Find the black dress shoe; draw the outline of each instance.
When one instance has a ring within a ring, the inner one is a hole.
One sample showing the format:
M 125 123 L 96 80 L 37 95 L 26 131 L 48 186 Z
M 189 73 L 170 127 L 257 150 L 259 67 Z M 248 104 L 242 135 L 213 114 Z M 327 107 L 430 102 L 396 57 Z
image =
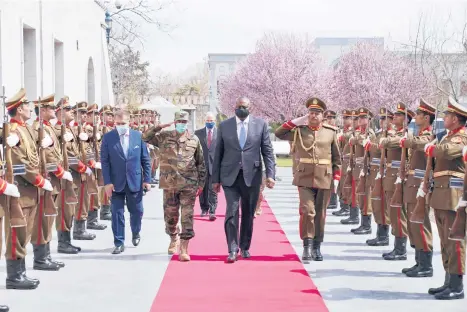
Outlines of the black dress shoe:
M 242 258 L 246 259 L 251 257 L 251 256 L 248 250 L 242 250 L 241 253 Z
M 116 246 L 112 252 L 112 254 L 119 254 L 123 252 L 124 252 L 125 249 L 124 245 L 120 245 L 122 246 Z
M 237 252 L 230 252 L 227 259 L 227 263 L 234 263 L 237 259 Z
M 141 238 L 139 234 L 134 234 L 132 239 L 132 243 L 135 247 L 139 245 Z
M 211 221 L 215 221 L 216 219 L 216 218 L 215 214 L 210 214 L 209 219 Z
M 201 217 L 203 217 L 207 215 L 208 213 L 206 211 L 202 211 L 201 213 Z
M 9 311 L 9 307 L 5 305 L 0 305 L 0 312 L 7 312 Z

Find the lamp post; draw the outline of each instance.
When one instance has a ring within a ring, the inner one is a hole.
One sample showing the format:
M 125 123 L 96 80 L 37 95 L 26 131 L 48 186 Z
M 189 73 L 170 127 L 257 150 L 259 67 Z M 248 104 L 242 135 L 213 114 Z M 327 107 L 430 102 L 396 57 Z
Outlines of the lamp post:
M 107 26 L 106 29 L 106 34 L 107 44 L 109 44 L 110 38 L 110 34 L 112 27 L 112 19 L 110 13 L 107 11 L 106 10 L 105 17 L 105 22 Z

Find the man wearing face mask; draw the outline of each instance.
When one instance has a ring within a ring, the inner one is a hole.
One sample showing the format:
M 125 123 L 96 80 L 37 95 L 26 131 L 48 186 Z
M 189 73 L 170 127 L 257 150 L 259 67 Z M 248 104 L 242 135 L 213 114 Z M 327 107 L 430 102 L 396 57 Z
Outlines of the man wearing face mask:
M 198 137 L 187 132 L 188 113 L 184 111 L 175 112 L 174 124 L 175 122 L 175 130 L 169 131 L 160 131 L 172 124 L 161 124 L 151 128 L 143 134 L 143 140 L 149 144 L 151 144 L 160 149 L 160 173 L 159 184 L 163 192 L 164 220 L 165 218 L 166 233 L 170 236 L 171 240 L 168 249 L 168 254 L 170 255 L 176 252 L 180 237 L 180 248 L 179 261 L 190 261 L 190 257 L 188 253 L 188 241 L 194 237 L 193 221 L 194 207 L 196 197 L 202 193 L 205 183 L 206 173 L 205 162 L 201 145 Z M 181 224 L 182 228 L 181 233 L 178 227 L 179 218 L 181 218 Z
M 132 244 L 138 247 L 140 240 L 141 222 L 143 214 L 143 207 L 142 202 L 143 190 L 149 191 L 151 189 L 150 182 L 150 174 L 151 166 L 150 159 L 146 145 L 143 141 L 140 132 L 129 128 L 130 116 L 129 112 L 120 110 L 115 115 L 115 119 L 116 129 L 105 134 L 102 139 L 101 152 L 101 158 L 102 172 L 104 180 L 104 190 L 107 196 L 111 197 L 112 230 L 114 237 L 114 243 L 115 247 L 112 254 L 121 254 L 124 250 L 125 230 L 124 207 L 126 201 L 128 210 L 130 214 L 130 223 L 132 234 Z
M 239 97 L 235 105 L 235 116 L 224 121 L 220 124 L 217 134 L 216 151 L 213 166 L 213 187 L 216 192 L 220 191 L 221 183 L 224 190 L 227 203 L 225 222 L 225 230 L 228 246 L 228 263 L 234 263 L 237 259 L 237 255 L 240 248 L 242 258 L 250 258 L 250 248 L 252 237 L 254 216 L 260 192 L 262 176 L 261 154 L 266 168 L 266 184 L 267 188 L 273 188 L 275 183 L 275 168 L 274 153 L 269 134 L 268 125 L 264 120 L 249 115 L 250 103 L 249 99 L 245 97 Z M 238 238 L 239 206 L 241 201 L 242 215 L 240 229 L 240 243 Z
M 205 119 L 205 127 L 196 131 L 195 134 L 199 139 L 202 147 L 207 174 L 203 192 L 200 196 L 201 215 L 202 217 L 209 214 L 209 218 L 212 222 L 216 219 L 215 214 L 217 203 L 217 193 L 213 191 L 212 184 L 212 165 L 214 160 L 217 134 L 217 129 L 215 126 L 215 115 L 211 112 L 207 112 Z

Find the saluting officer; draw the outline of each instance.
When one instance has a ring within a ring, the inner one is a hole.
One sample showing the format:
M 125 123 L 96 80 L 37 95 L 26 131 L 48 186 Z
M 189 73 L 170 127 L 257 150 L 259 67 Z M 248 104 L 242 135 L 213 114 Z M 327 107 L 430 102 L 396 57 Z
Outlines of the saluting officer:
M 447 300 L 464 298 L 463 277 L 465 270 L 466 245 L 465 241 L 456 241 L 448 239 L 456 214 L 455 210 L 459 199 L 463 194 L 463 187 L 457 188 L 454 186 L 463 180 L 465 172 L 465 164 L 462 157 L 463 146 L 467 145 L 467 134 L 465 126 L 467 119 L 467 108 L 450 97 L 447 109 L 444 113 L 444 126 L 450 132 L 434 145 L 430 143 L 425 146 L 425 151 L 428 157 L 435 157 L 435 167 L 433 173 L 434 185 L 433 192 L 431 196 L 430 205 L 434 210 L 436 223 L 440 238 L 443 266 L 446 272 L 443 286 L 436 288 L 429 288 L 428 293 L 435 296 L 436 299 L 440 299 Z
M 435 118 L 436 108 L 420 98 L 415 118 L 415 123 L 419 128 L 419 132 L 413 136 L 405 137 L 400 140 L 400 147 L 409 149 L 410 160 L 409 169 L 407 173 L 407 180 L 404 186 L 403 197 L 404 203 L 407 207 L 407 216 L 410 217 L 415 208 L 417 201 L 417 193 L 423 179 L 414 177 L 415 170 L 426 170 L 427 162 L 427 158 L 424 152 L 424 146 L 431 141 L 432 131 L 431 125 Z M 432 258 L 433 252 L 433 247 L 431 223 L 429 216 L 429 207 L 427 204 L 424 223 L 420 224 L 408 222 L 408 233 L 410 242 L 415 250 L 415 265 L 409 268 L 405 268 L 401 271 L 409 277 L 429 277 L 433 276 Z
M 324 119 L 326 119 L 322 122 L 334 128 L 335 128 L 336 133 L 337 133 L 339 129 L 336 125 L 336 119 L 337 115 L 335 111 L 329 110 L 328 110 L 324 112 Z M 336 209 L 337 207 L 337 190 L 336 192 L 332 191 L 330 201 L 328 206 L 327 209 Z
M 302 259 L 306 261 L 311 260 L 322 261 L 323 259 L 320 249 L 324 236 L 326 209 L 331 193 L 331 187 L 336 191 L 341 175 L 341 161 L 335 128 L 323 123 L 323 113 L 326 109 L 325 103 L 317 98 L 310 98 L 305 104 L 309 114 L 287 122 L 282 125 L 274 132 L 279 139 L 293 141 L 295 146 L 295 154 L 299 159 L 292 184 L 298 187 L 300 202 L 300 235 L 304 247 Z

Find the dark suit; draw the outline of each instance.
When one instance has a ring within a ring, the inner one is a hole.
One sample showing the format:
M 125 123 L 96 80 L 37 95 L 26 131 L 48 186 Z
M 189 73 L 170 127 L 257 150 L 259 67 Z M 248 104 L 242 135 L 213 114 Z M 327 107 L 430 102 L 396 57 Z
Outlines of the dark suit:
M 245 146 L 241 149 L 237 129 L 237 121 L 236 117 L 228 119 L 221 123 L 218 129 L 212 179 L 213 183 L 222 183 L 227 203 L 227 209 L 225 219 L 225 229 L 229 252 L 237 252 L 238 248 L 249 251 L 252 235 L 254 214 L 259 195 L 262 178 L 261 154 L 263 156 L 267 178 L 275 179 L 275 167 L 273 150 L 269 135 L 267 122 L 249 115 L 249 119 Z M 239 205 L 240 198 L 241 202 L 242 216 L 240 234 L 240 245 L 238 241 Z
M 212 165 L 214 160 L 216 144 L 217 132 L 216 128 L 211 129 L 212 135 L 211 145 L 208 148 L 208 137 L 207 133 L 208 129 L 206 128 L 199 129 L 195 131 L 195 135 L 199 138 L 203 151 L 204 160 L 206 168 L 208 169 L 204 187 L 203 192 L 200 196 L 200 202 L 201 210 L 210 214 L 215 214 L 216 209 L 217 205 L 217 193 L 213 191 L 212 184 Z
M 139 234 L 141 227 L 141 221 L 143 213 L 142 199 L 143 187 L 143 182 L 150 183 L 151 162 L 146 145 L 143 141 L 139 132 L 131 129 L 129 131 L 129 139 L 127 155 L 125 156 L 120 139 L 119 133 L 115 129 L 103 135 L 101 151 L 101 157 L 102 171 L 105 185 L 113 184 L 114 190 L 111 203 L 112 217 L 112 229 L 114 236 L 114 242 L 115 246 L 120 246 L 124 244 L 125 232 L 124 207 L 125 198 L 130 215 L 130 224 L 133 234 Z

